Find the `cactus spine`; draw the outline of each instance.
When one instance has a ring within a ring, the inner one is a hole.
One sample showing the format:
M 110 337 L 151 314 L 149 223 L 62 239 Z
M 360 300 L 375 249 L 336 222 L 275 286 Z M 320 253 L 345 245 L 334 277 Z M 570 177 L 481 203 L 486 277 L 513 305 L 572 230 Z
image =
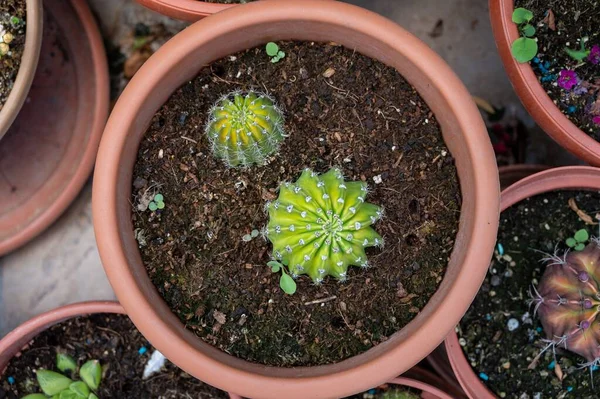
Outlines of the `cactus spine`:
M 283 183 L 277 200 L 267 204 L 269 219 L 266 233 L 273 246 L 274 257 L 287 265 L 292 276 L 307 274 L 317 284 L 322 282 L 325 276 L 332 276 L 342 281 L 346 279 L 348 266 L 353 265 L 367 267 L 368 263 L 364 248 L 372 246 L 383 246 L 383 238 L 370 226 L 382 217 L 383 212 L 379 206 L 365 202 L 368 186 L 362 182 L 345 182 L 340 170 L 335 167 L 321 176 L 309 169 L 305 169 L 299 179 L 294 183 Z
M 224 161 L 230 167 L 240 166 L 244 167 L 256 164 L 261 165 L 265 163 L 270 155 L 276 152 L 285 136 L 282 112 L 271 98 L 265 94 L 251 91 L 244 94 L 240 92 L 232 92 L 220 98 L 212 108 L 205 132 L 210 142 L 213 154 Z

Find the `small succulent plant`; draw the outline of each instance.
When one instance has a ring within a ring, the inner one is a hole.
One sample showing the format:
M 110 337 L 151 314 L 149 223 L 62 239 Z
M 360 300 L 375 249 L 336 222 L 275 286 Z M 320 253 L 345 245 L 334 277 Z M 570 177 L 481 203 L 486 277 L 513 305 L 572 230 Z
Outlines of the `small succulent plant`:
M 233 92 L 220 98 L 210 111 L 210 116 L 205 131 L 209 139 L 213 154 L 224 161 L 230 167 L 240 166 L 244 167 L 256 164 L 261 165 L 265 163 L 269 156 L 276 152 L 285 136 L 282 112 L 271 98 L 265 94 L 252 91 L 244 94 L 240 92 Z
M 548 256 L 545 260 L 549 263 L 537 287 L 533 286 L 532 302 L 535 306 L 535 313 L 539 315 L 547 338 L 547 345 L 544 350 L 557 347 L 562 347 L 583 357 L 588 361 L 582 365 L 592 367 L 600 364 L 600 300 L 600 240 L 593 238 L 590 243 L 582 250 L 573 252 L 567 252 L 562 256 L 554 255 Z
M 306 273 L 317 284 L 322 282 L 325 276 L 332 276 L 342 281 L 346 279 L 348 266 L 353 265 L 367 267 L 368 263 L 365 251 L 366 247 L 383 245 L 383 238 L 370 226 L 382 217 L 383 212 L 379 206 L 366 202 L 367 186 L 365 182 L 345 182 L 340 169 L 334 168 L 321 176 L 309 169 L 304 170 L 299 179 L 294 183 L 285 183 L 281 185 L 278 199 L 266 205 L 269 215 L 269 221 L 266 231 L 267 237 L 273 245 L 273 257 L 288 267 L 293 277 Z
M 538 47 L 537 42 L 533 36 L 535 35 L 536 31 L 535 27 L 530 23 L 534 17 L 534 15 L 530 10 L 523 8 L 516 8 L 513 12 L 512 17 L 512 21 L 518 25 L 518 29 L 521 37 L 520 37 L 513 42 L 511 46 L 511 52 L 514 58 L 520 63 L 525 63 L 533 59 L 536 55 L 538 51 Z
M 57 368 L 62 373 L 44 369 L 38 369 L 36 372 L 38 383 L 43 393 L 36 393 L 30 394 L 22 398 L 23 399 L 98 399 L 97 395 L 93 392 L 98 390 L 102 375 L 102 368 L 100 364 L 97 360 L 90 360 L 83 364 L 79 370 L 80 381 L 75 381 L 63 374 L 66 373 L 75 373 L 77 369 L 77 363 L 73 358 L 65 354 L 58 353 L 57 356 Z

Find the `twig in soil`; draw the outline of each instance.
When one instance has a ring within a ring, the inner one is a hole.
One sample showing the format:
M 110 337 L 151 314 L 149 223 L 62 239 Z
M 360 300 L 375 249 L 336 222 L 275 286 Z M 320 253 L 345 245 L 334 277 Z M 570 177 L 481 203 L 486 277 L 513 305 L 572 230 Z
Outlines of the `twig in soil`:
M 181 136 L 182 139 L 192 142 L 196 144 L 199 143 L 195 140 L 185 136 Z
M 399 157 L 395 163 L 394 163 L 393 167 L 396 168 L 398 167 L 402 159 L 403 159 L 404 153 L 401 153 Z
M 109 328 L 97 326 L 96 328 L 97 328 L 102 331 L 104 331 L 112 333 L 120 337 L 123 342 L 123 336 L 117 332 Z
M 588 215 L 585 211 L 579 209 L 576 203 L 575 198 L 569 198 L 568 202 L 569 206 L 579 217 L 584 222 L 589 225 L 598 225 L 598 223 L 593 221 L 592 217 Z
M 330 83 L 325 79 L 325 83 L 329 86 L 342 93 L 347 97 L 350 97 L 356 104 L 358 101 L 358 97 L 350 92 L 350 91 L 339 88 Z
M 304 303 L 305 306 L 316 304 L 319 304 L 328 302 L 336 299 L 337 298 L 335 295 L 333 296 L 321 299 L 319 299 L 307 302 Z

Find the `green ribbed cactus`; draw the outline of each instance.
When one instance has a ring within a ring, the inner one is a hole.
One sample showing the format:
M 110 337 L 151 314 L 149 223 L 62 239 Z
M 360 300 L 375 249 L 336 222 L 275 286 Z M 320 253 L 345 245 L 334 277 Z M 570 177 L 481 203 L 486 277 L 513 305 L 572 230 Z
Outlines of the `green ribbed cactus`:
M 271 98 L 265 94 L 251 91 L 245 94 L 238 92 L 232 92 L 220 98 L 210 111 L 210 116 L 205 131 L 210 141 L 213 154 L 217 157 L 223 159 L 228 166 L 233 167 L 241 166 L 245 167 L 254 164 L 263 165 L 269 156 L 276 152 L 285 136 L 282 112 Z
M 370 226 L 382 217 L 382 210 L 379 206 L 365 202 L 367 191 L 366 182 L 345 182 L 340 170 L 333 168 L 321 176 L 307 168 L 295 183 L 285 183 L 281 185 L 278 199 L 267 204 L 269 219 L 267 230 L 267 238 L 272 242 L 274 258 L 287 265 L 292 276 L 307 274 L 317 284 L 322 282 L 325 276 L 330 275 L 342 281 L 346 279 L 347 268 L 351 265 L 367 267 L 368 263 L 365 251 L 366 247 L 383 245 L 383 238 Z

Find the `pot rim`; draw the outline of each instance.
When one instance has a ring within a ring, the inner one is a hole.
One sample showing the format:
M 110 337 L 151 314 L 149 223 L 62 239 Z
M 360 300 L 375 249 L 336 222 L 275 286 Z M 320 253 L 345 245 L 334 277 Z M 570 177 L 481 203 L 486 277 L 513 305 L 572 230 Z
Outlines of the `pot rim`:
M 600 190 L 600 169 L 587 166 L 568 166 L 549 169 L 527 177 L 506 188 L 501 195 L 501 212 L 521 201 L 530 197 L 555 190 L 574 189 Z M 460 345 L 455 331 L 451 331 L 445 339 L 444 344 L 453 371 L 463 389 L 471 398 L 480 399 L 493 399 L 498 398 L 480 380 L 468 362 Z
M 0 111 L 0 140 L 8 131 L 26 100 L 37 69 L 38 62 L 42 43 L 43 27 L 43 7 L 42 0 L 26 0 L 26 33 L 24 49 L 21 59 L 21 63 L 12 89 L 4 105 Z
M 565 116 L 548 95 L 538 80 L 530 64 L 526 63 L 521 64 L 516 61 L 511 53 L 511 43 L 519 37 L 517 26 L 512 21 L 512 13 L 514 9 L 514 0 L 489 0 L 490 16 L 494 37 L 503 63 L 511 82 L 521 101 L 529 113 L 542 128 L 549 135 L 564 148 L 576 156 L 593 165 L 600 165 L 600 143 L 585 133 Z
M 259 1 L 230 8 L 192 25 L 169 41 L 145 63 L 131 81 L 119 99 L 107 124 L 98 155 L 93 191 L 93 209 L 96 237 L 104 268 L 119 299 L 138 328 L 154 346 L 187 372 L 224 390 L 232 390 L 249 397 L 281 398 L 341 396 L 358 392 L 387 381 L 414 365 L 439 344 L 467 308 L 484 278 L 493 248 L 499 213 L 499 187 L 497 169 L 488 135 L 480 115 L 467 90 L 442 59 L 422 42 L 391 21 L 369 11 L 348 4 L 318 0 L 290 1 L 281 0 L 276 2 Z M 155 111 L 188 76 L 173 77 L 171 71 L 204 65 L 206 60 L 192 61 L 203 49 L 210 48 L 215 39 L 230 33 L 284 22 L 286 30 L 262 32 L 269 40 L 286 40 L 316 34 L 304 28 L 304 35 L 288 33 L 293 25 L 319 24 L 327 26 L 332 33 L 316 35 L 322 42 L 336 34 L 341 45 L 345 42 L 344 33 L 352 32 L 364 42 L 368 37 L 369 47 L 362 43 L 361 51 L 377 55 L 377 59 L 392 64 L 392 58 L 383 49 L 388 49 L 410 67 L 411 77 L 405 76 L 422 95 L 432 100 L 435 91 L 437 107 L 447 112 L 436 114 L 442 125 L 457 126 L 452 132 L 443 128 L 446 144 L 451 145 L 458 132 L 466 157 L 455 159 L 462 178 L 474 182 L 471 186 L 461 185 L 464 194 L 459 231 L 447 273 L 436 293 L 418 316 L 389 340 L 364 353 L 338 363 L 313 367 L 280 368 L 254 364 L 229 355 L 205 343 L 185 328 L 160 297 L 143 269 L 132 270 L 141 260 L 129 217 L 123 217 L 128 211 L 132 172 L 122 161 L 126 153 L 137 152 L 137 133 L 149 125 L 149 118 L 139 116 L 142 109 L 151 108 Z M 417 328 L 425 328 L 428 334 L 417 334 Z M 415 81 L 416 77 L 426 76 L 425 81 Z M 461 255 L 462 262 L 452 261 Z
M 421 381 L 411 378 L 404 377 L 400 376 L 391 380 L 389 383 L 392 384 L 400 385 L 418 389 L 422 391 L 436 396 L 440 399 L 453 399 L 452 397 L 439 389 L 433 386 Z
M 238 4 L 229 4 L 211 3 L 199 0 L 136 0 L 143 6 L 161 14 L 176 19 L 190 22 L 194 22 L 205 17 L 235 6 Z

